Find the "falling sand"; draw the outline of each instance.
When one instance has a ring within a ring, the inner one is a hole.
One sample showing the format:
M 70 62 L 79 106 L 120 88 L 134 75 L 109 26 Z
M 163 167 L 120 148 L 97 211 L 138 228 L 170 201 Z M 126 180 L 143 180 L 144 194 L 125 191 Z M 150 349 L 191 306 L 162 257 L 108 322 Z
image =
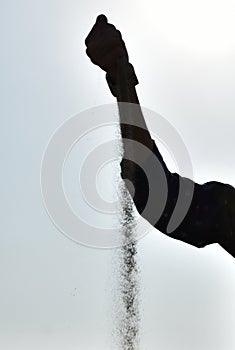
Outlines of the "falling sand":
M 119 278 L 119 286 L 120 300 L 119 311 L 118 338 L 118 342 L 121 350 L 137 350 L 139 341 L 139 321 L 140 317 L 139 312 L 139 271 L 137 261 L 137 244 L 135 241 L 135 215 L 133 211 L 133 204 L 128 191 L 124 183 L 120 183 L 120 188 L 122 207 L 120 218 L 121 228 L 122 246 L 120 250 L 119 263 L 119 270 L 118 274 Z

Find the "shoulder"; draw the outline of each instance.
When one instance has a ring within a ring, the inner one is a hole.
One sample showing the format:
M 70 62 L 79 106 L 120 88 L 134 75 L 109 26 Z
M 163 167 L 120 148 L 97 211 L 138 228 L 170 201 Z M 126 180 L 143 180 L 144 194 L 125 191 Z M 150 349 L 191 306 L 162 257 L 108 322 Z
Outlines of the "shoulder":
M 224 205 L 226 206 L 229 202 L 234 201 L 235 201 L 235 188 L 231 185 L 226 183 L 222 183 L 217 181 L 212 181 L 204 183 L 198 186 L 202 192 L 211 196 L 211 200 L 212 198 L 217 204 L 218 205 Z
M 225 191 L 235 191 L 235 189 L 232 185 L 225 183 L 224 183 L 217 181 L 210 181 L 200 185 L 201 186 L 205 189 L 215 189 Z
M 227 235 L 233 230 L 235 235 L 235 190 L 233 186 L 215 181 L 211 181 L 203 184 L 194 183 L 194 191 L 190 206 L 186 216 L 182 223 L 177 230 L 177 233 L 179 237 L 185 236 L 184 241 L 198 247 L 203 247 L 206 245 L 213 243 L 221 243 L 222 240 L 226 239 Z
M 208 194 L 212 207 L 214 208 L 213 213 L 214 214 L 213 218 L 215 225 L 215 229 L 217 232 L 218 238 L 218 242 L 222 246 L 228 251 L 232 249 L 233 251 L 233 257 L 235 253 L 235 189 L 232 185 L 215 181 L 211 181 L 201 185 L 201 186 L 204 193 Z
M 216 223 L 217 220 L 217 225 L 223 226 L 227 221 L 231 226 L 231 216 L 235 216 L 235 188 L 229 184 L 216 181 L 210 181 L 203 184 L 195 184 L 194 198 L 196 198 L 202 205 L 206 210 L 211 217 Z

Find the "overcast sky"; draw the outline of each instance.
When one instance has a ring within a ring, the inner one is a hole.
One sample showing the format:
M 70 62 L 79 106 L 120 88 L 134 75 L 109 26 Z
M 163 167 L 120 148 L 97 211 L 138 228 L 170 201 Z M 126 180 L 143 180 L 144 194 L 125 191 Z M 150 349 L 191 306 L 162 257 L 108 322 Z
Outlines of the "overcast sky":
M 116 283 L 115 268 L 116 251 L 90 248 L 77 244 L 59 232 L 48 216 L 43 204 L 40 186 L 40 170 L 43 153 L 52 134 L 68 118 L 92 107 L 115 102 L 106 85 L 104 72 L 92 64 L 86 56 L 84 41 L 98 14 L 104 13 L 122 33 L 139 80 L 138 93 L 142 105 L 160 114 L 177 130 L 187 147 L 193 166 L 195 181 L 201 183 L 212 180 L 222 181 L 235 186 L 234 136 L 235 122 L 235 40 L 235 1 L 190 0 L 120 1 L 113 2 L 107 1 L 41 0 L 1 1 L 1 56 L 0 60 L 1 84 L 1 214 L 2 220 L 0 240 L 0 347 L 5 350 L 116 349 L 112 335 L 116 306 L 113 302 Z M 139 242 L 139 263 L 141 267 L 141 350 L 187 350 L 230 350 L 235 348 L 235 260 L 216 244 L 200 250 L 168 238 L 155 229 Z M 164 147 L 159 142 L 158 147 L 164 152 Z

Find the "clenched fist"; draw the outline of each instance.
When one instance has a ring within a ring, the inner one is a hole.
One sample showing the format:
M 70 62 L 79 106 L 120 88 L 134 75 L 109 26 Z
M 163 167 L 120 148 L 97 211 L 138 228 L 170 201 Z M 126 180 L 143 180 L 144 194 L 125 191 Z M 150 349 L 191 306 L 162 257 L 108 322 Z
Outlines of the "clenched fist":
M 108 73 L 109 76 L 114 82 L 116 79 L 118 67 L 118 59 L 122 57 L 122 62 L 126 63 L 128 69 L 129 63 L 129 59 L 126 47 L 121 35 L 120 31 L 116 29 L 114 25 L 108 23 L 107 18 L 103 15 L 99 15 L 96 20 L 96 22 L 85 40 L 85 43 L 87 47 L 86 52 L 92 62 Z

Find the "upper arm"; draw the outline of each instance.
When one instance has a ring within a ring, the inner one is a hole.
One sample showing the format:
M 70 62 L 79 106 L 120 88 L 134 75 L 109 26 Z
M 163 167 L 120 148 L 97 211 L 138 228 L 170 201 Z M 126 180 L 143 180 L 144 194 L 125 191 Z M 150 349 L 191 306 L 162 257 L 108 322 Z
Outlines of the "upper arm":
M 232 186 L 215 181 L 211 181 L 201 185 L 196 183 L 195 184 L 192 201 L 188 211 L 184 219 L 177 229 L 172 233 L 172 237 L 193 245 L 197 247 L 203 247 L 209 244 L 218 243 L 231 254 L 235 257 L 235 190 Z
M 204 185 L 212 186 L 213 193 L 213 197 L 217 207 L 216 210 L 216 214 L 213 220 L 214 220 L 215 229 L 217 233 L 217 242 L 229 253 L 235 258 L 235 191 L 234 187 L 228 184 L 224 184 L 216 182 L 211 182 Z
M 137 165 L 134 177 L 130 179 L 133 183 L 135 188 L 135 193 L 133 199 L 139 213 L 156 228 L 172 238 L 180 240 L 197 247 L 203 247 L 209 244 L 218 243 L 231 254 L 235 257 L 235 190 L 232 186 L 215 181 L 211 181 L 203 184 L 194 183 L 192 180 L 186 179 L 192 182 L 194 186 L 193 196 L 187 212 L 184 218 L 177 228 L 171 234 L 167 233 L 167 227 L 176 205 L 179 192 L 179 186 L 180 180 L 184 179 L 177 174 L 169 171 L 161 155 L 154 142 L 154 146 L 152 154 L 146 159 L 143 168 Z M 149 186 L 149 176 L 156 161 L 161 168 L 161 172 L 164 174 L 167 185 L 167 189 L 166 202 L 162 209 L 162 212 L 159 219 L 155 223 L 156 213 L 159 208 L 159 190 L 162 186 L 162 177 L 156 176 L 153 187 Z M 128 178 L 129 160 L 123 159 L 121 165 L 123 178 Z M 151 213 L 146 214 L 145 207 L 149 200 L 150 191 L 155 193 L 155 199 L 151 206 Z

